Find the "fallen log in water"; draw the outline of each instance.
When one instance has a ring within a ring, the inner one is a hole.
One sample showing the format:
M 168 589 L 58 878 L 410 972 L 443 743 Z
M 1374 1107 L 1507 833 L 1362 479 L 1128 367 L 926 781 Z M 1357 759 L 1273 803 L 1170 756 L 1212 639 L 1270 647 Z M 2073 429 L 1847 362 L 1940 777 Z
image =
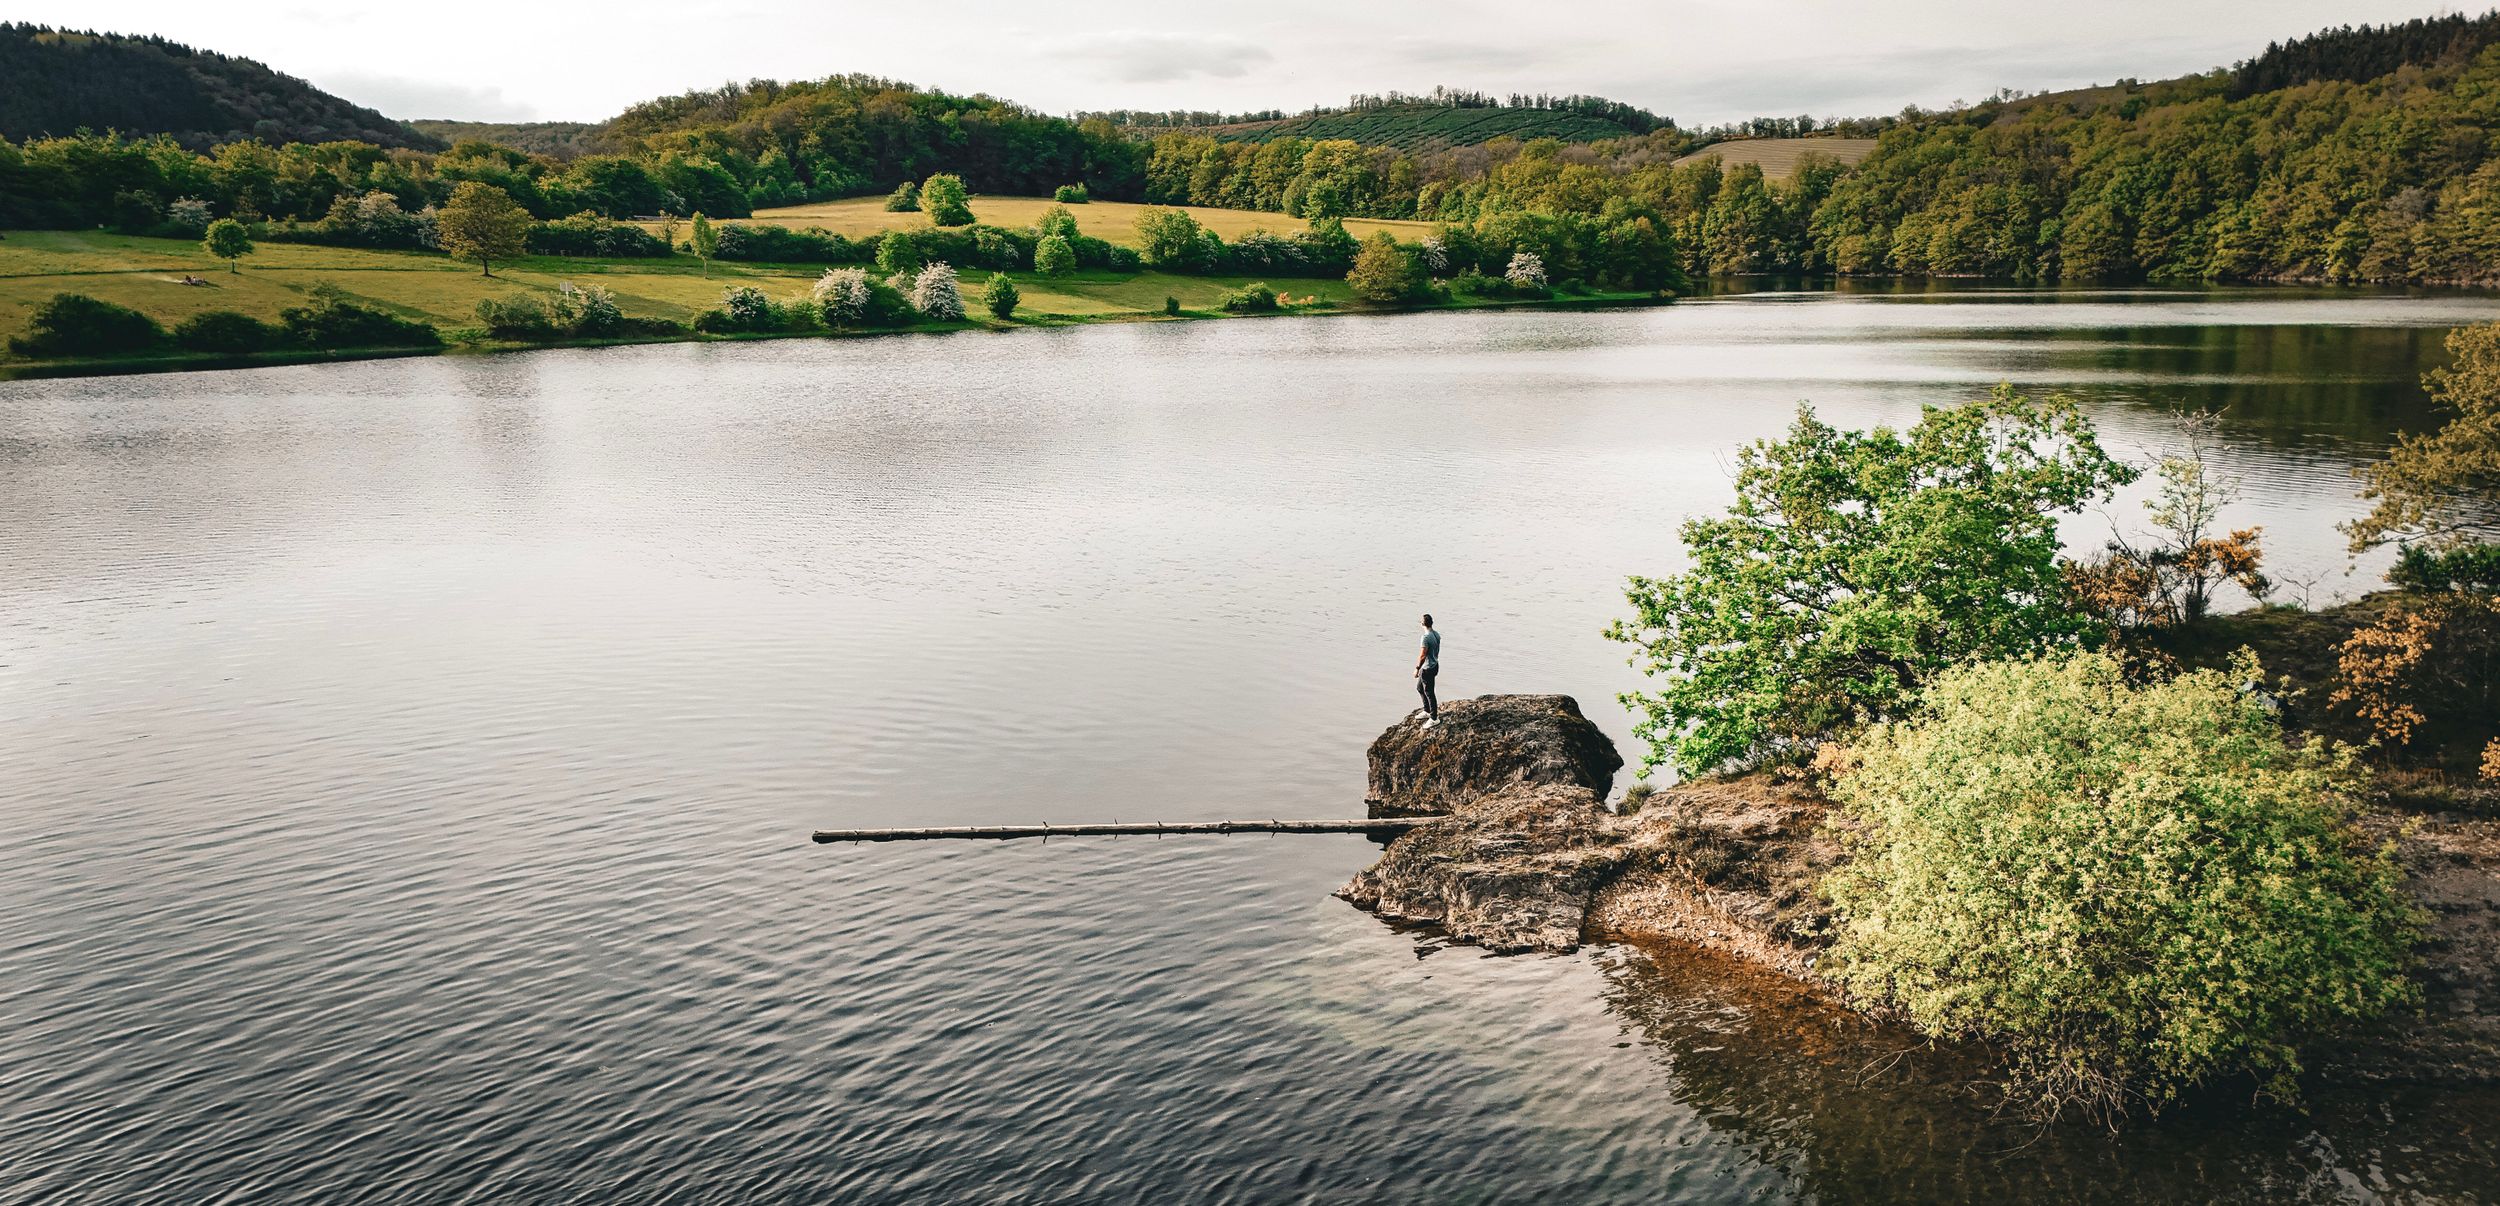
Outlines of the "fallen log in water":
M 1444 819 L 1438 816 L 1342 820 L 1232 820 L 1205 822 L 1161 822 L 1053 824 L 826 830 L 812 834 L 816 843 L 965 839 L 1007 839 L 1064 836 L 1265 833 L 1367 833 L 1396 834 Z

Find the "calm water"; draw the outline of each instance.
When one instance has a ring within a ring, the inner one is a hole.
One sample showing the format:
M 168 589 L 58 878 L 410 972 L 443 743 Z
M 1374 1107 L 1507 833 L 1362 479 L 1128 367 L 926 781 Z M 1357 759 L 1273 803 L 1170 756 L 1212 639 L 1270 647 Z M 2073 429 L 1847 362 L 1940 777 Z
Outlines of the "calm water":
M 2164 402 L 2230 405 L 2231 457 L 2279 569 L 2319 601 L 2369 588 L 2325 525 L 2354 511 L 2346 470 L 2426 418 L 2414 382 L 2448 325 L 2500 317 L 2500 300 L 2144 293 L 1754 296 L 1641 311 L 1113 326 L 1016 334 L 582 351 L 0 385 L 0 1201 L 221 1202 L 1194 1201 L 2487 1199 L 2500 1196 L 2500 1097 L 2451 1091 L 2320 1092 L 2307 1114 L 2218 1102 L 2162 1128 L 2033 1130 L 1986 1116 L 1950 1065 L 1741 970 L 1668 950 L 1499 959 L 1383 927 L 1326 895 L 1373 854 L 1353 837 L 813 848 L 814 826 L 1355 814 L 1367 739 L 1408 707 L 1413 613 L 1444 619 L 1444 695 L 1566 690 L 1629 749 L 1622 650 L 1599 639 L 1627 573 L 1674 570 L 1676 521 L 1725 502 L 1734 445 L 1778 429 L 1801 397 L 1841 424 L 1899 421 L 2002 380 L 2084 396 L 2119 452 L 2157 449 Z

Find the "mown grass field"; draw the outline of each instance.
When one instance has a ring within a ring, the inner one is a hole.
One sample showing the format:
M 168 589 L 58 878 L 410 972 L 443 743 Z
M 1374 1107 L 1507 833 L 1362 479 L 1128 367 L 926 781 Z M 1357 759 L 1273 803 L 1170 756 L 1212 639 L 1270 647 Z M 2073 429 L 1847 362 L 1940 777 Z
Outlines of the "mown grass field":
M 1777 139 L 1741 139 L 1715 144 L 1678 160 L 1677 166 L 1707 158 L 1719 158 L 1724 166 L 1731 167 L 1741 163 L 1759 164 L 1766 178 L 1783 179 L 1791 177 L 1808 155 L 1820 155 L 1835 159 L 1846 165 L 1854 165 L 1872 154 L 1877 144 L 1875 139 L 1824 137 Z
M 801 228 L 815 226 L 852 238 L 904 227 L 927 227 L 928 219 L 924 213 L 886 211 L 884 197 L 865 197 L 759 211 L 753 218 L 740 221 Z M 1097 201 L 1068 207 L 1082 234 L 1125 245 L 1136 245 L 1135 225 L 1140 214 L 1149 207 L 1133 203 Z M 1259 228 L 1286 236 L 1308 227 L 1302 220 L 1278 213 L 1199 207 L 1181 207 L 1228 242 Z M 977 222 L 1004 227 L 1031 227 L 1053 202 L 1045 197 L 974 196 L 970 203 Z M 1431 223 L 1348 218 L 1343 225 L 1359 239 L 1384 230 L 1403 240 L 1414 241 L 1429 233 Z
M 0 340 L 22 331 L 34 307 L 58 292 L 81 293 L 142 311 L 169 328 L 193 313 L 229 309 L 265 319 L 302 302 L 316 284 L 332 283 L 354 300 L 450 329 L 476 325 L 475 306 L 483 299 L 525 292 L 551 292 L 567 281 L 603 284 L 614 292 L 626 314 L 684 321 L 717 304 L 725 288 L 750 283 L 779 298 L 801 295 L 825 269 L 820 265 L 713 264 L 708 278 L 693 259 L 656 260 L 531 257 L 497 269 L 492 279 L 437 254 L 265 243 L 233 274 L 195 243 L 90 232 L 10 231 L 0 236 Z M 1160 316 L 1167 296 L 1187 310 L 1206 311 L 1249 278 L 1089 272 L 1052 280 L 1014 273 L 1024 301 L 1015 318 L 1021 322 L 1076 321 Z M 1271 280 L 1293 296 L 1350 306 L 1352 297 L 1343 280 Z M 990 274 L 971 270 L 963 274 L 968 303 Z M 186 272 L 209 282 L 204 287 L 180 284 Z

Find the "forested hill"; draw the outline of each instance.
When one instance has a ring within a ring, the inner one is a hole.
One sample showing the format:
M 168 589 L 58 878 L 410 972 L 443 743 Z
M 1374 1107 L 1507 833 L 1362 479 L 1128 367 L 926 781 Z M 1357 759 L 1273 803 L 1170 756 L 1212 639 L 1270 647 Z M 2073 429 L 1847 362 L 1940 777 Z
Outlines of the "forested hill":
M 533 154 L 547 155 L 567 160 L 602 149 L 599 124 L 583 122 L 554 121 L 544 122 L 484 122 L 438 119 L 412 119 L 407 125 L 448 145 L 471 140 L 482 141 Z
M 389 147 L 438 148 L 443 144 L 369 108 L 359 106 L 253 61 L 195 49 L 166 39 L 62 30 L 20 22 L 0 26 L 0 135 L 13 139 L 70 134 L 82 129 L 137 135 L 167 134 L 194 151 L 253 137 L 272 144 L 356 140 Z
M 2500 11 L 2473 18 L 2455 14 L 2383 26 L 2337 27 L 2284 43 L 2270 44 L 2264 52 L 2234 68 L 2227 93 L 2235 99 L 2302 84 L 2325 81 L 2364 82 L 2410 66 L 2465 63 L 2500 38 Z

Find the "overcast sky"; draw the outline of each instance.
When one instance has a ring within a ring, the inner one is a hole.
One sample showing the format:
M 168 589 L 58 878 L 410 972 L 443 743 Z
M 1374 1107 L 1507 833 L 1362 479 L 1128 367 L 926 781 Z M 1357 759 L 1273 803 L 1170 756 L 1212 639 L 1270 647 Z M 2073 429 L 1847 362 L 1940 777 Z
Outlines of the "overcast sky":
M 398 118 L 598 120 L 637 100 L 748 77 L 811 78 L 856 70 L 961 92 L 987 92 L 1051 112 L 1110 108 L 1247 110 L 1341 103 L 1348 94 L 1449 85 L 1495 92 L 1590 92 L 1633 103 L 1695 126 L 1762 114 L 1868 115 L 1981 98 L 2000 87 L 2045 90 L 2131 77 L 2158 78 L 2235 62 L 2272 41 L 2336 24 L 2398 20 L 2456 10 L 2373 0 L 2078 0 L 2063 3 L 1962 0 L 1589 0 L 1523 4 L 1515 0 L 1268 0 L 1257 5 L 1159 0 L 724 1 L 443 0 L 314 4 L 293 0 L 19 0 L 6 17 L 60 26 L 157 35 L 261 61 Z

